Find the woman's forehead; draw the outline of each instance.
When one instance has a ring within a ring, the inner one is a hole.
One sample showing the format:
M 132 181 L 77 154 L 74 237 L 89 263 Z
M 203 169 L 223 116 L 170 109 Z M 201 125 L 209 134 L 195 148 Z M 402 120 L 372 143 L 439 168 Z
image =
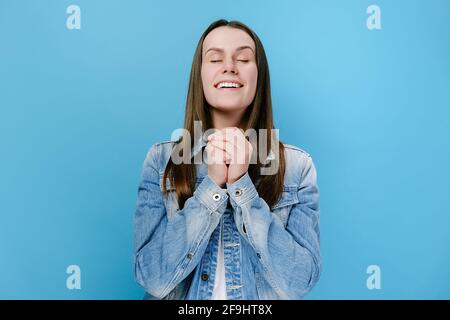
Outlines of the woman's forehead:
M 243 30 L 236 28 L 225 26 L 214 29 L 205 37 L 203 44 L 203 54 L 210 50 L 221 51 L 230 51 L 241 50 L 246 47 L 248 47 L 254 51 L 255 45 L 253 40 L 248 33 Z

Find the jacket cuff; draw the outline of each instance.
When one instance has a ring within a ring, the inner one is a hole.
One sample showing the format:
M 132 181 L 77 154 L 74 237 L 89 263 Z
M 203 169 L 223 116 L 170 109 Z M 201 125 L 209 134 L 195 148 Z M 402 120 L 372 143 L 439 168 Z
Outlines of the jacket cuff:
M 240 207 L 256 197 L 258 197 L 258 193 L 247 171 L 243 176 L 236 181 L 231 184 L 227 183 L 227 191 L 230 197 L 230 201 L 233 207 L 239 206 Z
M 226 189 L 223 189 L 219 186 L 207 174 L 202 181 L 196 189 L 193 194 L 198 200 L 212 212 L 217 212 L 221 213 L 225 212 L 228 199 L 228 195 Z

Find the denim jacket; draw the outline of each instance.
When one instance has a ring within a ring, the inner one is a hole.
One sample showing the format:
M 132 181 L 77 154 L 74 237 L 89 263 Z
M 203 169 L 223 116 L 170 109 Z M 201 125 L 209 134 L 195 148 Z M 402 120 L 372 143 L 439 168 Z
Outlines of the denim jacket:
M 294 145 L 284 144 L 286 165 L 282 197 L 272 208 L 260 197 L 248 173 L 233 183 L 221 188 L 207 175 L 207 163 L 196 164 L 197 174 L 194 193 L 185 203 L 183 209 L 179 209 L 174 190 L 170 186 L 167 179 L 168 196 L 162 194 L 163 174 L 175 141 L 164 141 L 153 145 L 148 152 L 143 165 L 134 218 L 134 261 L 135 279 L 146 291 L 144 299 L 185 299 L 206 300 L 211 299 L 214 286 L 219 240 L 223 238 L 226 290 L 228 299 L 264 300 L 269 299 L 302 299 L 318 281 L 321 271 L 319 217 L 319 195 L 315 168 L 310 155 Z M 207 144 L 206 140 L 202 139 L 201 148 Z M 194 155 L 202 149 L 194 150 Z

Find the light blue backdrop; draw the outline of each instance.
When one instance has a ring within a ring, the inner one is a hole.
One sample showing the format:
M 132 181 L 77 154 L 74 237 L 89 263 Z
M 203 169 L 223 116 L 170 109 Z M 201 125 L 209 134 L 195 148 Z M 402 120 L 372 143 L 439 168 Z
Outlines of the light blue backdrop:
M 133 280 L 132 251 L 132 221 L 142 163 L 149 147 L 156 142 L 170 139 L 171 131 L 182 126 L 186 91 L 192 56 L 199 37 L 208 24 L 217 18 L 238 19 L 252 27 L 259 35 L 265 46 L 270 65 L 276 126 L 283 141 L 301 146 L 312 154 L 318 170 L 321 195 L 321 218 L 323 275 L 308 299 L 325 298 L 450 298 L 450 58 L 450 1 L 367 1 L 363 0 L 321 1 L 118 1 L 114 0 L 34 1 L 0 0 L 0 137 L 1 145 L 0 188 L 0 298 L 85 299 L 141 299 L 143 291 Z M 366 9 L 371 3 L 381 7 L 382 30 L 368 30 Z M 66 27 L 67 7 L 72 4 L 81 7 L 81 30 L 70 30 Z M 73 264 L 81 266 L 81 290 L 68 290 L 66 268 Z M 377 264 L 381 269 L 381 290 L 368 290 L 366 267 Z

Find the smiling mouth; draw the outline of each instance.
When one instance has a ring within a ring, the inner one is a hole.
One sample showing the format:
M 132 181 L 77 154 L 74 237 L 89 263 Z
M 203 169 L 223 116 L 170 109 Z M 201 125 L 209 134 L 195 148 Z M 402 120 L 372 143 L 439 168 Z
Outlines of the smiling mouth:
M 220 89 L 220 90 L 224 89 L 235 90 L 242 88 L 243 86 L 240 82 L 228 81 L 223 81 L 214 85 L 216 89 Z

